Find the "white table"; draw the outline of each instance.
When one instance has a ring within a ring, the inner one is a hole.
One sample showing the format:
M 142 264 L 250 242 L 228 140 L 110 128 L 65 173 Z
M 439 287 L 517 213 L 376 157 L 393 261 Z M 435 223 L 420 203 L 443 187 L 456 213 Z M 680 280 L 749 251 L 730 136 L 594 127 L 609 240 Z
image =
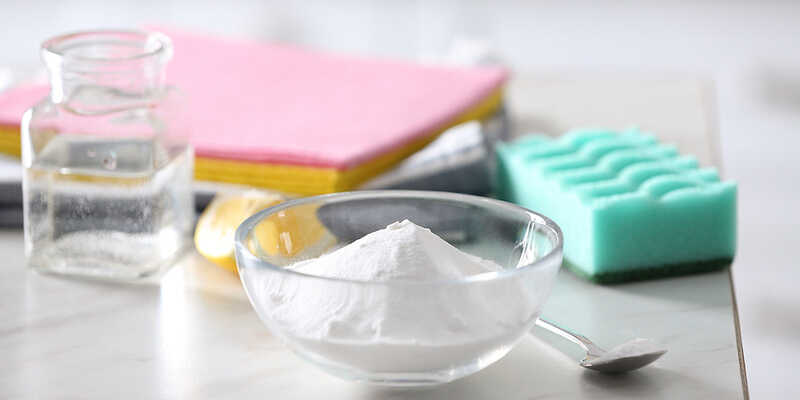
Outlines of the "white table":
M 0 398 L 294 398 L 450 398 L 454 399 L 621 398 L 647 395 L 656 398 L 741 398 L 742 393 L 727 272 L 610 287 L 588 284 L 563 270 L 545 313 L 550 318 L 585 333 L 603 345 L 612 345 L 624 339 L 640 336 L 660 339 L 671 351 L 649 368 L 624 376 L 606 376 L 581 369 L 576 362 L 580 355 L 575 348 L 543 331 L 523 340 L 507 357 L 473 376 L 426 391 L 400 392 L 371 388 L 330 377 L 299 359 L 268 333 L 252 310 L 236 278 L 193 253 L 165 275 L 160 284 L 121 285 L 44 276 L 22 269 L 22 235 L 18 232 L 0 233 L 0 253 L 6 257 L 0 273 L 0 350 L 4 366 L 0 379 Z
M 5 254 L 5 266 L 0 272 L 0 350 L 5 368 L 0 377 L 0 397 L 66 398 L 373 398 L 386 395 L 390 398 L 536 398 L 617 398 L 649 394 L 659 398 L 736 398 L 742 396 L 727 272 L 609 287 L 588 284 L 563 270 L 544 314 L 609 346 L 636 336 L 657 338 L 669 347 L 671 351 L 651 367 L 626 376 L 606 376 L 582 370 L 575 361 L 581 357 L 577 349 L 543 331 L 536 331 L 537 337 L 526 338 L 506 358 L 473 376 L 430 390 L 415 392 L 390 392 L 346 382 L 328 376 L 296 357 L 268 333 L 248 304 L 237 278 L 193 253 L 163 277 L 161 284 L 120 285 L 43 276 L 22 269 L 22 238 L 19 232 L 0 233 L 0 254 Z
M 607 347 L 637 336 L 658 339 L 671 350 L 651 367 L 625 376 L 606 376 L 583 370 L 576 364 L 581 354 L 569 344 L 541 330 L 521 342 L 508 356 L 483 371 L 453 383 L 422 391 L 394 391 L 355 384 L 329 377 L 295 356 L 268 333 L 251 308 L 236 277 L 191 253 L 157 282 L 126 285 L 43 276 L 24 270 L 22 232 L 0 231 L 0 332 L 0 398 L 368 398 L 528 399 L 533 398 L 739 398 L 744 397 L 728 271 L 672 279 L 613 286 L 591 285 L 563 270 L 543 315 L 579 332 Z M 660 100 L 674 112 L 692 113 L 703 106 L 702 87 L 689 81 L 645 85 L 625 79 L 614 84 L 617 91 L 630 94 L 615 96 L 616 103 L 590 101 L 594 88 L 612 81 L 589 79 L 577 86 L 574 79 L 561 80 L 544 77 L 516 81 L 510 93 L 511 109 L 523 116 L 517 128 L 559 131 L 564 125 L 597 124 L 613 127 L 630 124 L 623 116 L 635 114 L 637 108 L 650 109 L 634 99 L 644 90 L 651 102 Z M 642 127 L 656 129 L 686 147 L 695 147 L 704 161 L 715 159 L 704 114 L 686 114 L 681 125 L 659 124 L 674 117 L 643 112 Z M 580 106 L 592 103 L 590 111 Z

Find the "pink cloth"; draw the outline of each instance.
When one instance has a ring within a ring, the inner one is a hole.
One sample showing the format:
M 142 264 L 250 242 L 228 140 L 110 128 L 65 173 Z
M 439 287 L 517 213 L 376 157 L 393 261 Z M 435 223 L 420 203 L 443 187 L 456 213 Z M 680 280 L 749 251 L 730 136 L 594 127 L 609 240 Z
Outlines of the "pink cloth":
M 429 135 L 478 103 L 504 83 L 508 72 L 499 68 L 461 68 L 419 65 L 411 63 L 363 58 L 309 51 L 294 47 L 243 40 L 225 39 L 164 29 L 158 29 L 173 38 L 174 58 L 168 66 L 167 80 L 186 94 L 186 106 L 193 130 L 189 135 L 198 156 L 249 161 L 294 164 L 323 167 L 348 168 L 400 147 L 420 137 Z M 0 124 L 17 123 L 23 111 L 47 92 L 41 88 L 22 87 L 0 94 Z
M 49 94 L 49 87 L 40 85 L 22 85 L 0 92 L 0 126 L 18 126 L 25 111 Z

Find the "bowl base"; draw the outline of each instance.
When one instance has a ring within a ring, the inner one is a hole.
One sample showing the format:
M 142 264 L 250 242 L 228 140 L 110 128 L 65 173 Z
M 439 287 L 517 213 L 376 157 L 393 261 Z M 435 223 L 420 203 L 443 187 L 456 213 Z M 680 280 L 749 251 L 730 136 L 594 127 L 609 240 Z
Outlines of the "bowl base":
M 343 367 L 297 349 L 293 349 L 298 356 L 320 367 L 332 375 L 346 380 L 363 383 L 375 386 L 402 388 L 423 388 L 448 383 L 474 373 L 497 361 L 506 355 L 513 348 L 513 344 L 502 346 L 479 357 L 471 363 L 441 370 L 409 373 L 410 372 L 367 372 Z

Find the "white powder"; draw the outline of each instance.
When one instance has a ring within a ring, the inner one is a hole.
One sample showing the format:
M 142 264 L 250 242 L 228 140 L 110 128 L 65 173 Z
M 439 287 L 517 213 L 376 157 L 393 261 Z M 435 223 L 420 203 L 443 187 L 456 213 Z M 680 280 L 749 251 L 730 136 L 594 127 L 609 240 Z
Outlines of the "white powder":
M 408 220 L 391 224 L 384 229 L 369 234 L 343 248 L 315 259 L 294 264 L 288 268 L 307 274 L 351 280 L 384 282 L 402 280 L 419 282 L 424 281 L 454 279 L 485 272 L 496 271 L 503 268 L 493 262 L 472 256 L 457 249 L 428 229 L 420 227 Z
M 442 369 L 461 364 L 490 353 L 498 357 L 533 324 L 545 293 L 535 293 L 535 279 L 493 279 L 475 283 L 431 284 L 432 281 L 452 281 L 467 276 L 501 270 L 499 265 L 462 252 L 428 230 L 407 220 L 389 225 L 329 254 L 292 265 L 291 269 L 306 274 L 343 279 L 348 281 L 313 279 L 284 274 L 269 273 L 256 277 L 254 297 L 260 301 L 268 323 L 277 324 L 276 331 L 289 341 L 327 360 L 370 371 L 404 371 Z M 555 269 L 540 271 L 555 276 Z M 390 281 L 398 284 L 375 284 Z
M 613 348 L 599 357 L 593 358 L 589 360 L 591 364 L 597 365 L 621 358 L 632 358 L 647 354 L 666 351 L 666 347 L 649 339 L 638 338 L 617 346 Z

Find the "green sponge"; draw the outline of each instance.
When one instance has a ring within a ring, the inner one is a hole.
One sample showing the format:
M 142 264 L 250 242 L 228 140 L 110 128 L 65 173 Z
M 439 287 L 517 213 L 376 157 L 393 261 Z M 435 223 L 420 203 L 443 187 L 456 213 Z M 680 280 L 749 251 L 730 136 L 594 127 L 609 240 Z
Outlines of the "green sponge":
M 609 131 L 575 131 L 555 139 L 542 136 L 527 136 L 515 142 L 498 146 L 497 195 L 502 199 L 514 202 L 548 216 L 561 226 L 565 237 L 564 251 L 567 266 L 588 279 L 604 283 L 610 283 L 705 271 L 725 267 L 734 256 L 736 243 L 736 183 L 721 182 L 715 168 L 699 168 L 696 158 L 679 155 L 675 147 L 658 143 L 654 136 L 630 130 L 620 133 Z

